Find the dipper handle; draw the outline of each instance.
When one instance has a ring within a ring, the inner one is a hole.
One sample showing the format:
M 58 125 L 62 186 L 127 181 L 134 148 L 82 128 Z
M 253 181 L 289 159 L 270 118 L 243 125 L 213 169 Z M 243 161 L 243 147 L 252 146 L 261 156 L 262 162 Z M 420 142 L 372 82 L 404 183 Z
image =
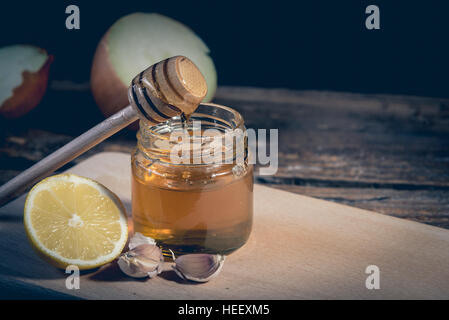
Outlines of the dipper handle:
M 135 121 L 138 117 L 133 107 L 128 106 L 76 138 L 51 154 L 41 160 L 0 187 L 0 206 L 17 196 L 28 187 L 43 178 L 49 175 L 56 170 L 85 152 L 128 125 Z
M 196 66 L 187 57 L 177 56 L 160 62 L 150 67 L 135 77 L 128 91 L 129 99 L 131 104 L 81 135 L 53 153 L 49 155 L 0 187 L 0 206 L 17 196 L 27 188 L 85 152 L 139 118 L 152 124 L 163 122 L 174 116 L 184 113 L 189 114 L 193 113 L 207 92 L 207 86 L 203 76 Z

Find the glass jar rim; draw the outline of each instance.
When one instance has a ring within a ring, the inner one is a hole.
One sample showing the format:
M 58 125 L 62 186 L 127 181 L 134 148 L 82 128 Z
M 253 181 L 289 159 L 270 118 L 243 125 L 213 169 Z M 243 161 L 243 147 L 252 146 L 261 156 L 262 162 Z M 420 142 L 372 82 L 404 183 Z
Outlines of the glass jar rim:
M 199 108 L 202 106 L 212 107 L 216 109 L 216 110 L 220 110 L 228 112 L 233 117 L 232 122 L 233 125 L 226 129 L 235 130 L 233 129 L 242 128 L 244 125 L 244 120 L 241 114 L 233 108 L 225 106 L 220 104 L 212 103 L 202 103 L 197 107 Z M 146 135 L 150 135 L 154 138 L 164 139 L 164 134 L 158 132 L 158 128 L 159 129 L 166 124 L 173 119 L 168 120 L 168 121 L 151 126 L 140 120 L 141 131 L 143 129 Z M 192 119 L 199 115 L 203 115 L 203 113 L 198 113 L 198 108 L 191 116 Z M 206 114 L 206 116 L 214 116 L 214 114 Z M 228 123 L 230 121 L 225 121 Z
M 242 163 L 247 156 L 246 131 L 243 118 L 239 112 L 229 107 L 213 103 L 202 103 L 190 117 L 190 121 L 184 123 L 180 116 L 175 117 L 170 119 L 165 122 L 152 126 L 147 125 L 141 121 L 141 126 L 137 136 L 137 148 L 143 152 L 149 158 L 158 159 L 162 162 L 178 165 L 193 165 L 197 166 L 221 164 L 230 164 L 237 159 Z M 212 152 L 218 163 L 203 163 L 197 161 L 204 160 L 205 155 L 209 162 L 208 152 Z M 178 155 L 179 148 L 174 147 L 178 142 L 181 136 L 181 148 L 182 158 L 178 159 Z M 223 133 L 218 136 L 211 133 L 210 129 Z M 197 121 L 199 121 L 199 126 L 197 126 Z M 188 149 L 183 149 L 185 145 Z M 192 141 L 196 147 L 191 144 Z M 187 131 L 191 132 L 190 136 Z M 171 158 L 173 156 L 175 160 Z

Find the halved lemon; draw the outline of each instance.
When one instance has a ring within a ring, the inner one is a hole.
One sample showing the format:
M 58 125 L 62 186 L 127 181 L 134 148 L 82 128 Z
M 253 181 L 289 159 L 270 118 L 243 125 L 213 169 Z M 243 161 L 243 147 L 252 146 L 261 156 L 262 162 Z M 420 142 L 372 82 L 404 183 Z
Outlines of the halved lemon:
M 72 174 L 61 174 L 44 179 L 33 187 L 27 196 L 24 209 L 24 223 L 27 234 L 33 246 L 44 259 L 61 269 L 74 264 L 81 269 L 91 269 L 110 262 L 120 255 L 127 241 L 128 232 L 126 211 L 118 197 L 104 186 L 93 180 Z

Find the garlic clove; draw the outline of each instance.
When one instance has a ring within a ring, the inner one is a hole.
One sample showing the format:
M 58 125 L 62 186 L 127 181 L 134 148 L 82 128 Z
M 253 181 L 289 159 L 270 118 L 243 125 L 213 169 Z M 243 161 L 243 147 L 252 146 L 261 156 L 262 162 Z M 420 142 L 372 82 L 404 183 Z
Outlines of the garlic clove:
M 156 276 L 161 273 L 163 269 L 164 259 L 161 250 L 156 245 L 148 244 L 140 244 L 127 252 L 121 255 L 118 261 L 118 264 L 121 270 L 127 275 L 136 278 L 152 277 Z
M 175 264 L 173 268 L 177 275 L 184 279 L 199 282 L 206 282 L 217 276 L 221 270 L 224 263 L 225 257 L 221 255 L 203 254 L 186 254 L 188 255 L 183 255 L 175 259 Z
M 142 244 L 145 244 L 156 245 L 156 241 L 153 238 L 144 236 L 142 233 L 136 232 L 132 237 L 129 242 L 128 248 L 131 250 L 138 246 Z

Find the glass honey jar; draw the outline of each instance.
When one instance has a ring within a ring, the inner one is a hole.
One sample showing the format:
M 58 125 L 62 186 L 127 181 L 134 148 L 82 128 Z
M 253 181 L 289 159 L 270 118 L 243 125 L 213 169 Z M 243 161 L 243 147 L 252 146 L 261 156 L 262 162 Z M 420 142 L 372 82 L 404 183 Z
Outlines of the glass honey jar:
M 187 121 L 184 117 L 175 117 L 166 122 L 150 127 L 141 121 L 137 139 L 137 146 L 132 156 L 132 211 L 134 230 L 155 239 L 165 255 L 171 255 L 170 249 L 176 254 L 197 253 L 213 253 L 228 254 L 245 244 L 251 232 L 253 213 L 253 165 L 249 164 L 247 136 L 243 118 L 237 111 L 225 106 L 204 103 L 200 105 Z

